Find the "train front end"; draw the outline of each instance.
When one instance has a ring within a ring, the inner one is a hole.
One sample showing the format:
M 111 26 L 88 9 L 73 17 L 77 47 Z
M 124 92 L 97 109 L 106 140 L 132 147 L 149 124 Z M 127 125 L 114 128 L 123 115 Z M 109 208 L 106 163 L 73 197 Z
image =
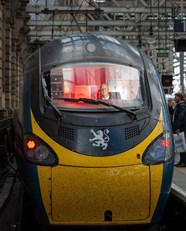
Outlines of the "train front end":
M 16 132 L 15 148 L 17 161 L 34 209 L 38 221 L 43 224 L 58 225 L 131 225 L 157 223 L 162 217 L 171 188 L 173 168 L 173 143 L 168 111 L 157 72 L 150 59 L 136 48 L 121 40 L 98 34 L 81 33 L 50 42 L 43 46 L 30 57 L 27 62 L 22 102 L 22 106 L 15 126 Z M 100 86 L 104 83 L 108 84 L 112 98 L 107 100 L 101 100 Z

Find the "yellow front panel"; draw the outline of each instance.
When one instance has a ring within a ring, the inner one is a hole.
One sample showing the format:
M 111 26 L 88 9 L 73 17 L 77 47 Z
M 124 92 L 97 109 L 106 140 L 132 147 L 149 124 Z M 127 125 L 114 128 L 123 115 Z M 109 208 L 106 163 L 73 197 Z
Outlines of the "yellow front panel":
M 109 224 L 129 224 L 150 223 L 156 207 L 159 197 L 162 183 L 163 165 L 146 166 L 142 164 L 142 157 L 146 148 L 162 131 L 162 121 L 159 120 L 156 127 L 145 140 L 132 149 L 120 154 L 112 156 L 98 157 L 82 155 L 69 150 L 59 145 L 46 134 L 39 126 L 32 115 L 33 132 L 47 142 L 55 151 L 59 159 L 59 165 L 54 167 L 48 167 L 38 166 L 38 173 L 42 198 L 50 223 L 58 225 L 63 224 L 96 224 L 100 225 Z M 108 210 L 112 210 L 112 221 L 104 221 L 104 213 Z
M 132 221 L 146 219 L 149 217 L 150 203 L 150 192 L 149 171 L 149 167 L 141 165 L 137 165 L 133 166 L 108 168 L 86 168 L 58 166 L 52 169 L 52 217 L 56 222 L 69 223 L 104 223 L 104 212 L 111 209 L 113 217 L 111 221 Z

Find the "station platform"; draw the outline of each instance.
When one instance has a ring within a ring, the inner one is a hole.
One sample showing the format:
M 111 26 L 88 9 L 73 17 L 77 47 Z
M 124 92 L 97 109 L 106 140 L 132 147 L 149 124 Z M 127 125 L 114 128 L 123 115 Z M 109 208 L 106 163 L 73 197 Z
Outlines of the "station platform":
M 173 180 L 171 189 L 171 193 L 178 199 L 182 202 L 181 203 L 185 205 L 186 207 L 186 167 L 174 167 Z

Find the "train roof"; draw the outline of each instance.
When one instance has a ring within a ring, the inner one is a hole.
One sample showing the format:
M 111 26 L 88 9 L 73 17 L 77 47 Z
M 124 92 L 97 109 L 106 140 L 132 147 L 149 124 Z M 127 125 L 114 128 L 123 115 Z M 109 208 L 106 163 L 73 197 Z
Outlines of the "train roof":
M 91 61 L 104 62 L 112 62 L 128 64 L 137 66 L 144 69 L 143 61 L 139 49 L 136 47 L 123 40 L 119 39 L 109 36 L 103 35 L 99 33 L 90 33 L 86 32 L 84 33 L 75 33 L 71 35 L 54 40 L 47 43 L 34 52 L 28 59 L 26 66 L 26 70 L 28 70 L 38 66 L 39 62 L 41 64 L 41 68 L 49 67 L 61 64 L 72 62 L 87 62 Z

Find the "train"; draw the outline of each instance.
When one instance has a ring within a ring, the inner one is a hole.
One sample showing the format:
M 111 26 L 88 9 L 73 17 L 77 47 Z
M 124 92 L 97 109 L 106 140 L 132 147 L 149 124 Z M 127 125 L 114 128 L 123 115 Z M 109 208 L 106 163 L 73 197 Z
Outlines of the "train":
M 82 32 L 68 35 L 48 42 L 40 47 L 30 55 L 25 64 L 24 78 L 19 110 L 14 122 L 15 137 L 14 146 L 17 165 L 24 185 L 24 189 L 30 199 L 36 220 L 43 226 L 123 226 L 128 225 L 149 227 L 160 222 L 164 213 L 170 195 L 174 165 L 174 144 L 169 114 L 159 74 L 154 63 L 144 51 L 124 40 L 95 32 Z M 100 87 L 103 83 L 108 85 L 109 93 L 114 96 L 109 99 L 102 99 Z

